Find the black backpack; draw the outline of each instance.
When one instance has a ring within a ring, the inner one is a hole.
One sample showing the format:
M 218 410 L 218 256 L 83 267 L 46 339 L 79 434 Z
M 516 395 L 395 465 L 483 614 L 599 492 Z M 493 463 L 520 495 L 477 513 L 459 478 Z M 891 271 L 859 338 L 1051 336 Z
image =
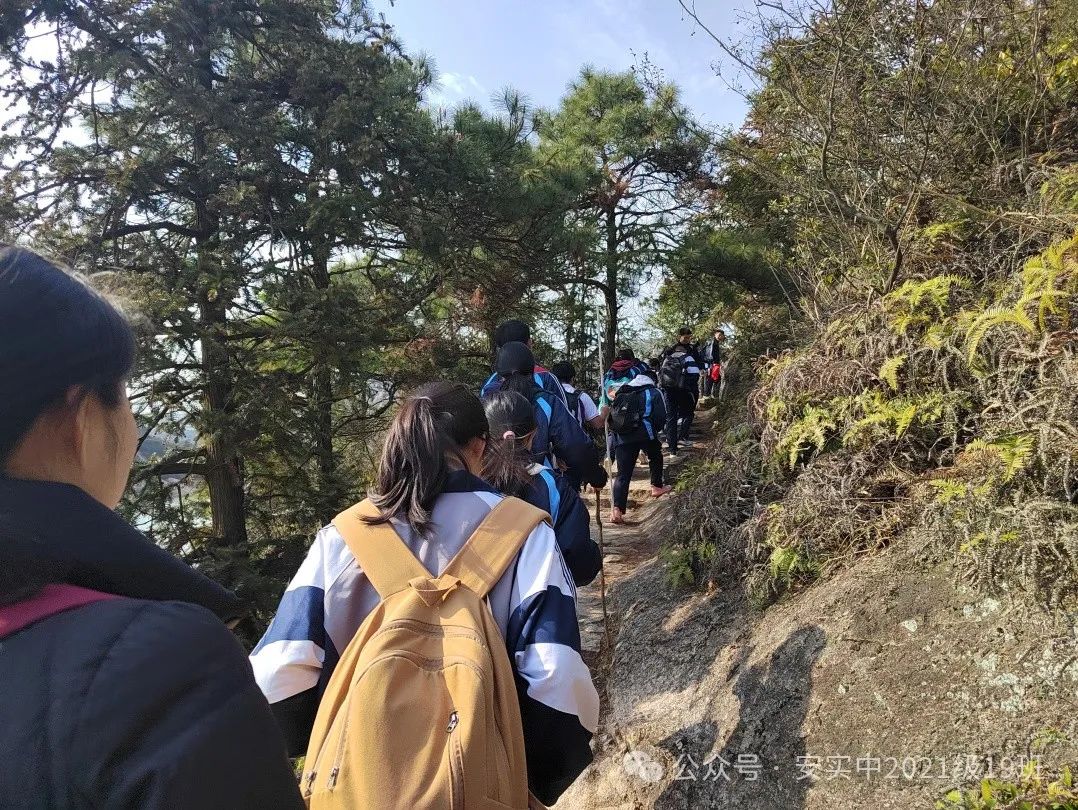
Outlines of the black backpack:
M 683 386 L 685 374 L 685 353 L 679 352 L 670 354 L 664 358 L 661 364 L 659 372 L 660 380 L 662 386 L 670 388 L 678 388 Z
M 630 435 L 640 430 L 644 423 L 646 406 L 646 392 L 650 386 L 636 386 L 630 387 L 624 384 L 618 391 L 610 407 L 609 423 L 612 431 L 618 435 Z
M 570 412 L 579 423 L 583 424 L 581 408 L 581 391 L 577 390 L 572 392 L 565 391 L 567 407 Z

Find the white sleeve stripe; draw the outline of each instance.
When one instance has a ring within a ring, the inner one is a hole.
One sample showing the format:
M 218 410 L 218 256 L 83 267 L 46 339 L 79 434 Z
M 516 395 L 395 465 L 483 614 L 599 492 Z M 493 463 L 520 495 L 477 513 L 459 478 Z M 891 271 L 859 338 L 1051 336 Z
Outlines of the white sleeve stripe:
M 599 698 L 588 669 L 579 653 L 561 644 L 536 643 L 515 654 L 516 669 L 528 684 L 527 694 L 540 703 L 567 714 L 575 715 L 586 730 L 594 734 L 598 727 L 599 711 Z
M 311 640 L 281 640 L 270 643 L 249 658 L 257 684 L 271 704 L 292 697 L 316 686 L 321 673 L 325 652 Z
M 545 522 L 536 527 L 526 542 L 518 558 L 515 581 L 515 591 L 510 609 L 510 614 L 530 597 L 538 593 L 545 592 L 551 584 L 568 597 L 575 598 L 576 592 L 572 580 L 568 575 L 552 528 Z

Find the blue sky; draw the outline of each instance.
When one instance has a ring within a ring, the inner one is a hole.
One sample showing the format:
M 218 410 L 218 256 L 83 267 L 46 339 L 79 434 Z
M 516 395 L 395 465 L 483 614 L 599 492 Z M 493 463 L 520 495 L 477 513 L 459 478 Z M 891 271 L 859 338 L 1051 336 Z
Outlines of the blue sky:
M 703 123 L 715 126 L 739 126 L 746 108 L 743 98 L 728 85 L 739 78 L 725 61 L 721 78 L 712 67 L 722 55 L 715 42 L 682 12 L 677 0 L 397 0 L 373 0 L 374 9 L 384 12 L 410 53 L 424 53 L 435 62 L 440 82 L 430 95 L 430 103 L 452 106 L 468 98 L 485 105 L 507 85 L 524 94 L 535 106 L 554 107 L 585 63 L 601 69 L 627 69 L 645 56 L 683 90 L 683 99 Z M 697 0 L 696 6 L 701 18 L 715 34 L 739 42 L 751 29 L 740 17 L 755 6 L 752 0 Z

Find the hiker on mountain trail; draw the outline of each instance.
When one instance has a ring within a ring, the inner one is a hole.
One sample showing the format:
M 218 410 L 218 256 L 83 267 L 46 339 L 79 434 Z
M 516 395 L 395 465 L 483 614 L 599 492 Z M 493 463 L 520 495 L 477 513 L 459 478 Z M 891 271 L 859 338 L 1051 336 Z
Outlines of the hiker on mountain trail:
M 716 327 L 712 337 L 702 348 L 701 355 L 704 365 L 704 373 L 702 377 L 702 392 L 704 396 L 711 396 L 719 390 L 722 372 L 722 365 L 725 359 L 725 350 L 726 336 L 725 331 L 720 328 Z
M 492 393 L 484 402 L 486 414 L 491 428 L 491 448 L 484 466 L 484 478 L 502 493 L 518 497 L 550 514 L 559 546 L 577 587 L 589 584 L 597 575 L 602 563 L 601 551 L 591 537 L 589 513 L 579 495 L 566 477 L 546 466 L 535 463 L 531 456 L 531 441 L 537 428 L 533 407 L 521 394 L 506 391 Z
M 699 351 L 692 341 L 692 330 L 686 327 L 679 330 L 678 341 L 662 353 L 659 371 L 659 382 L 666 400 L 667 407 L 666 436 L 670 458 L 677 458 L 679 446 L 690 447 L 691 443 L 687 438 L 692 428 L 699 388 L 700 375 L 703 364 Z
M 663 455 L 659 435 L 666 417 L 666 407 L 661 393 L 657 387 L 648 367 L 636 359 L 632 349 L 625 348 L 620 350 L 615 361 L 605 375 L 601 402 L 606 416 L 612 450 L 617 467 L 613 486 L 611 523 L 623 524 L 627 507 L 629 486 L 639 455 L 643 450 L 648 459 L 652 497 L 661 497 L 673 489 L 664 485 Z
M 607 475 L 601 464 L 598 450 L 593 440 L 576 421 L 561 400 L 537 386 L 530 370 L 535 362 L 530 349 L 522 343 L 512 342 L 502 347 L 498 356 L 496 369 L 497 377 L 487 394 L 502 390 L 516 391 L 533 403 L 536 414 L 537 428 L 532 446 L 534 462 L 556 468 L 555 459 L 566 467 L 566 473 L 574 487 L 579 489 L 583 482 L 601 489 L 607 482 Z
M 519 320 L 508 320 L 497 327 L 494 333 L 495 353 L 499 352 L 506 344 L 514 342 L 524 343 L 530 350 L 532 346 L 530 326 Z M 537 364 L 533 364 L 532 372 L 534 381 L 538 387 L 559 397 L 568 408 L 568 402 L 565 391 L 560 382 L 550 371 Z M 479 396 L 483 396 L 497 389 L 497 370 L 484 383 Z
M 555 377 L 560 381 L 566 396 L 567 407 L 584 429 L 590 428 L 595 431 L 601 431 L 605 421 L 600 413 L 597 404 L 587 392 L 575 388 L 573 384 L 576 374 L 576 370 L 572 363 L 563 361 L 554 365 L 551 370 Z
M 480 478 L 490 430 L 481 401 L 462 385 L 436 381 L 404 400 L 388 432 L 371 498 L 341 514 L 319 534 L 283 598 L 277 616 L 251 656 L 255 674 L 283 726 L 294 753 L 307 752 L 302 783 L 314 810 L 336 808 L 527 807 L 528 787 L 543 803 L 553 803 L 593 759 L 589 743 L 597 727 L 599 700 L 581 655 L 574 587 L 546 514 L 515 498 L 505 498 Z
M 243 609 L 235 596 L 149 540 L 117 514 L 139 441 L 125 386 L 135 362 L 135 339 L 122 314 L 78 279 L 28 250 L 0 247 L 0 684 L 0 805 L 6 808 L 90 808 L 250 810 L 303 807 L 281 735 L 254 680 L 242 647 L 224 623 L 239 619 Z

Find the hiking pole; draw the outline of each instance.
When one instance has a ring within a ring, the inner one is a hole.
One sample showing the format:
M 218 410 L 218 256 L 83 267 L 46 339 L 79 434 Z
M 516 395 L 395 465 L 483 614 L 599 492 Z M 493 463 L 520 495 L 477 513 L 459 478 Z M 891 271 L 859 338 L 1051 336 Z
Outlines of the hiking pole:
M 596 509 L 595 518 L 598 531 L 598 539 L 601 557 L 601 564 L 599 573 L 601 606 L 603 621 L 605 647 L 609 652 L 611 642 L 607 601 L 605 569 L 605 542 L 603 524 L 601 516 L 602 511 L 601 504 L 601 490 L 595 487 L 595 497 Z M 609 458 L 606 451 L 604 451 L 604 467 L 608 476 L 608 483 L 611 479 Z
M 596 508 L 596 522 L 598 529 L 598 535 L 599 545 L 602 561 L 599 573 L 600 594 L 604 633 L 604 645 L 609 651 L 610 639 L 610 633 L 606 589 L 605 566 L 605 547 L 603 526 L 601 516 L 601 492 L 597 488 L 595 492 Z

